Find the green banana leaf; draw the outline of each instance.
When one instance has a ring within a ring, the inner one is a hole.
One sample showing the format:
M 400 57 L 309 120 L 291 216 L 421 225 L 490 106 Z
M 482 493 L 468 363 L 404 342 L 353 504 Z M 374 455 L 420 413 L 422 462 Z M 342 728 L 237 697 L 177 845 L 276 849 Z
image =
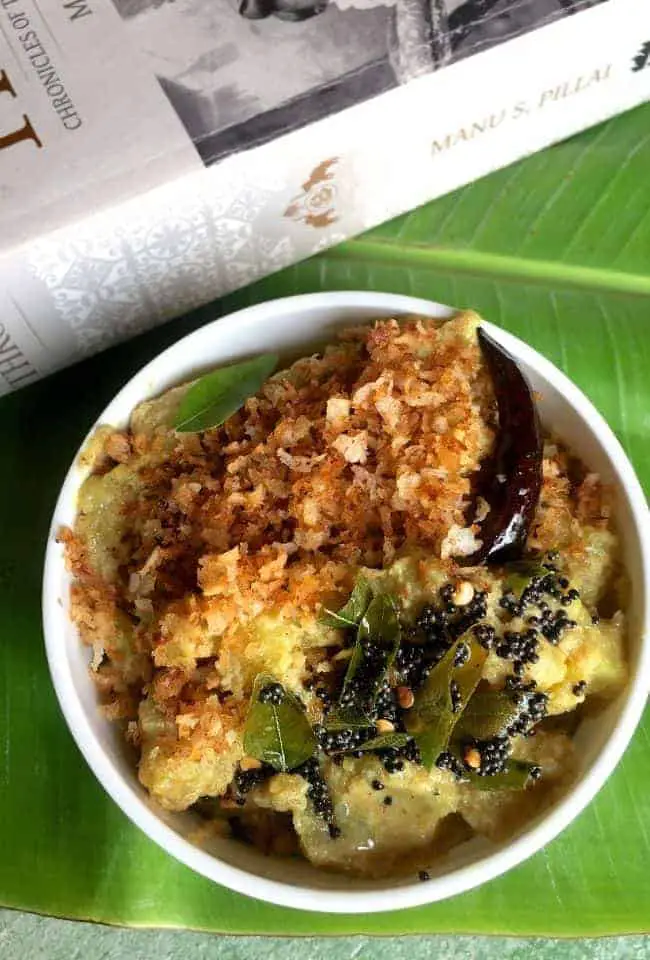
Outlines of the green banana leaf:
M 478 309 L 487 318 L 524 338 L 568 373 L 584 389 L 611 424 L 634 461 L 647 490 L 650 485 L 650 105 L 520 163 L 196 313 L 3 400 L 0 457 L 0 685 L 2 765 L 0 769 L 0 904 L 28 910 L 122 924 L 189 927 L 226 932 L 292 934 L 451 932 L 570 936 L 648 932 L 650 925 L 650 723 L 647 715 L 622 763 L 595 801 L 562 836 L 524 865 L 477 890 L 433 906 L 374 916 L 326 916 L 281 909 L 245 898 L 202 879 L 168 857 L 133 827 L 97 784 L 71 740 L 55 702 L 43 653 L 39 605 L 41 566 L 48 522 L 62 476 L 84 431 L 121 384 L 144 362 L 172 341 L 215 316 L 266 298 L 321 289 L 360 288 L 402 292 Z

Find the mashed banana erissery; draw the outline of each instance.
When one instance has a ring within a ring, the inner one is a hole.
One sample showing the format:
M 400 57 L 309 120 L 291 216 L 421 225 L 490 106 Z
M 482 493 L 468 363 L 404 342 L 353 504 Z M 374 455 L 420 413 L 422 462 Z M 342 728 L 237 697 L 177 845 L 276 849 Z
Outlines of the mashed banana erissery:
M 136 407 L 126 430 L 101 427 L 83 456 L 92 471 L 80 490 L 76 523 L 60 532 L 73 578 L 70 613 L 92 655 L 91 669 L 106 716 L 120 722 L 137 751 L 139 779 L 155 801 L 169 811 L 189 810 L 273 855 L 301 855 L 319 866 L 371 876 L 426 871 L 447 848 L 477 834 L 501 841 L 567 788 L 574 768 L 573 732 L 584 714 L 615 696 L 626 683 L 624 580 L 607 489 L 558 439 L 553 423 L 536 440 L 532 422 L 518 428 L 526 453 L 504 442 L 509 414 L 503 386 L 477 334 L 480 319 L 466 311 L 447 321 L 385 319 L 343 332 L 329 347 L 272 375 L 223 423 L 191 433 L 178 430 L 178 413 L 192 385 L 181 386 Z M 480 547 L 494 518 L 517 533 L 500 553 L 498 531 L 490 555 Z M 515 517 L 519 480 L 539 471 Z

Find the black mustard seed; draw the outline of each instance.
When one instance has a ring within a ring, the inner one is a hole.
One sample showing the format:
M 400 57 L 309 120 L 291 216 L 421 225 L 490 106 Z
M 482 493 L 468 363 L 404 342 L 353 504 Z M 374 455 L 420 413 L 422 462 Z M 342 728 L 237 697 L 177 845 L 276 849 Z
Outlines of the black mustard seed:
M 284 696 L 284 687 L 278 682 L 266 685 L 259 693 L 258 698 L 260 703 L 267 704 L 279 705 L 283 702 Z

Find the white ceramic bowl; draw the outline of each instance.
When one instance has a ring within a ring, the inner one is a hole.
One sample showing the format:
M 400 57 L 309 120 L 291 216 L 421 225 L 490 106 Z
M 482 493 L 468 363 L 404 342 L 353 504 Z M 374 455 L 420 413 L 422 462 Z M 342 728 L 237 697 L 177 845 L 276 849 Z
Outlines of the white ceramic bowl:
M 645 704 L 650 673 L 649 610 L 650 533 L 646 503 L 634 471 L 612 431 L 581 392 L 549 362 L 515 337 L 486 324 L 488 330 L 517 360 L 540 396 L 539 407 L 543 422 L 554 429 L 584 461 L 618 489 L 617 518 L 632 584 L 630 631 L 631 681 L 626 691 L 597 718 L 584 723 L 578 732 L 580 769 L 576 785 L 560 802 L 529 824 L 517 837 L 500 848 L 476 838 L 458 847 L 439 863 L 429 882 L 359 880 L 319 871 L 305 863 L 269 858 L 233 840 L 219 839 L 208 849 L 198 847 L 188 839 L 197 823 L 190 814 L 170 815 L 155 808 L 140 785 L 116 727 L 102 718 L 87 668 L 88 657 L 67 614 L 70 580 L 55 534 L 62 524 L 73 523 L 77 492 L 87 473 L 76 458 L 68 473 L 55 510 L 47 549 L 43 597 L 44 628 L 50 669 L 61 707 L 74 738 L 94 773 L 115 802 L 157 844 L 198 873 L 242 893 L 282 905 L 325 912 L 366 913 L 415 906 L 449 897 L 496 877 L 535 853 L 564 829 L 600 789 L 622 755 L 636 727 Z M 307 295 L 260 304 L 211 323 L 173 345 L 144 368 L 119 393 L 97 421 L 123 427 L 135 405 L 194 375 L 197 371 L 268 350 L 292 352 L 328 338 L 338 327 L 379 317 L 413 314 L 444 318 L 454 312 L 450 308 L 430 302 L 381 293 L 345 292 Z

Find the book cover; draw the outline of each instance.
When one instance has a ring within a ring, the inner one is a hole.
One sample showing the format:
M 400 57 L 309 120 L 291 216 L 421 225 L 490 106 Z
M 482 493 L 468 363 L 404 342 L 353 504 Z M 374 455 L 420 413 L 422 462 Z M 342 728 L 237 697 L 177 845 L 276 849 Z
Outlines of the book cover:
M 650 7 L 641 0 L 193 0 L 0 0 L 0 393 L 6 391 L 333 244 L 650 97 Z

